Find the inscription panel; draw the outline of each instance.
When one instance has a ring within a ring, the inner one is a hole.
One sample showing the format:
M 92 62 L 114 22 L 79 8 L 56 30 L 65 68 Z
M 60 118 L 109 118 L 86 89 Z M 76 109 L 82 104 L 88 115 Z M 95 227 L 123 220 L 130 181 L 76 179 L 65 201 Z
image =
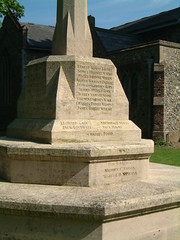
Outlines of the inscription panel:
M 131 130 L 132 128 L 130 121 L 115 121 L 97 120 L 93 121 L 93 120 L 73 120 L 67 120 L 65 121 L 59 121 L 59 125 L 61 128 L 61 130 L 67 130 L 65 131 L 72 130 L 87 130 L 98 131 L 100 130 L 105 131 L 123 130 L 128 129 L 131 125 Z
M 103 65 L 99 66 L 86 63 L 77 63 L 76 68 L 76 95 L 75 93 L 76 101 L 76 105 L 78 110 L 93 111 L 97 111 L 101 112 L 110 113 L 112 110 L 113 88 L 114 90 L 113 75 L 113 71 L 112 67 L 107 66 Z
M 123 177 L 123 178 L 128 177 L 137 176 L 137 170 L 133 164 L 129 162 L 117 161 L 119 162 L 111 162 L 107 163 L 107 168 L 104 169 L 103 176 L 106 179 L 116 178 Z
M 108 140 L 108 139 L 112 140 L 116 140 L 121 141 L 119 140 L 127 141 L 131 140 L 132 141 L 139 139 L 141 134 L 140 130 L 130 121 L 128 120 L 78 120 L 74 119 L 76 120 L 59 120 L 57 124 L 59 132 L 60 130 L 62 139 L 67 138 L 68 135 L 71 139 L 71 137 L 76 138 L 80 140 L 90 141 L 91 140 L 102 140 L 102 138 Z M 129 135 L 128 133 L 130 130 L 132 135 L 129 140 Z
M 65 131 L 72 130 L 70 131 L 75 130 L 91 130 L 92 128 L 92 127 L 89 123 L 88 121 L 79 121 L 73 120 L 75 121 L 60 121 L 60 125 L 62 130 L 67 130 Z
M 146 179 L 148 176 L 148 166 L 149 162 L 148 157 L 146 157 L 142 160 L 137 157 L 133 154 L 133 155 L 129 154 L 128 152 L 128 148 L 126 148 L 124 154 L 127 155 L 126 153 L 128 153 L 130 157 L 131 155 L 131 160 L 124 160 L 118 159 L 114 161 L 110 161 L 98 163 L 94 163 L 91 165 L 92 183 L 94 178 L 95 180 L 96 178 L 96 183 L 97 185 L 116 184 L 132 181 L 132 182 L 139 179 Z

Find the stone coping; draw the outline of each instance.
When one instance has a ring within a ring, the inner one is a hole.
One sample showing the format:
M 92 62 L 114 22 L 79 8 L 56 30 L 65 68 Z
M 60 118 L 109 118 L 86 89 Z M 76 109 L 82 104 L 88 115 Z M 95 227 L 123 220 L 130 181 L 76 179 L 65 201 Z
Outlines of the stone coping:
M 35 64 L 45 62 L 43 61 L 50 62 L 61 62 L 65 61 L 65 62 L 69 61 L 73 61 L 76 62 L 81 61 L 91 63 L 98 63 L 96 64 L 105 63 L 111 65 L 113 65 L 112 61 L 108 59 L 94 57 L 84 56 L 67 55 L 51 55 L 44 57 L 33 60 L 28 63 L 27 66 L 33 65 Z
M 10 155 L 26 155 L 30 156 L 31 155 L 39 155 L 44 156 L 42 155 L 55 156 L 61 156 L 84 157 L 91 157 L 116 156 L 134 154 L 148 154 L 148 155 L 152 153 L 154 149 L 154 142 L 151 140 L 147 140 L 143 139 L 137 142 L 117 142 L 119 141 L 100 142 L 70 143 L 66 142 L 49 144 L 41 144 L 33 142 L 16 139 L 12 139 L 5 137 L 0 137 L 0 153 L 4 152 Z
M 129 183 L 125 183 L 118 185 L 112 185 L 105 187 L 92 188 L 84 187 L 75 187 L 53 186 L 44 185 L 22 184 L 9 183 L 4 181 L 0 181 L 0 211 L 11 213 L 15 211 L 21 214 L 42 214 L 82 218 L 89 218 L 107 221 L 114 218 L 123 218 L 145 214 L 149 212 L 153 212 L 175 208 L 180 206 L 180 168 L 165 165 L 155 164 L 150 164 L 150 176 L 148 180 L 144 181 Z
M 127 51 L 131 51 L 137 49 L 149 47 L 158 45 L 172 48 L 180 49 L 180 44 L 178 43 L 173 42 L 169 41 L 161 40 L 157 40 L 155 41 L 150 41 L 146 43 L 143 43 L 137 44 L 133 46 L 129 47 L 125 49 L 115 50 L 108 53 L 107 55 L 119 54 L 119 53 Z

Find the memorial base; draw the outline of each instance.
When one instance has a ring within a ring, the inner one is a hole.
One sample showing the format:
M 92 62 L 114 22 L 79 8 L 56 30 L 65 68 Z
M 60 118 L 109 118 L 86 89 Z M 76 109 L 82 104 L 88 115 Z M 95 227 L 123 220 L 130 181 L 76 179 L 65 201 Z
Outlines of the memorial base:
M 46 144 L 42 144 L 7 138 L 0 138 L 0 177 L 12 182 L 25 183 L 48 184 L 55 185 L 84 186 L 88 187 L 99 186 L 138 180 L 148 179 L 148 171 L 149 159 L 154 147 L 153 141 L 149 140 L 142 140 L 139 142 L 132 143 L 122 142 L 112 142 L 76 143 L 59 143 L 50 145 Z
M 66 240 L 121 240 L 152 240 L 156 239 L 161 240 L 179 240 L 180 232 L 180 168 L 156 164 L 150 165 L 150 175 L 148 180 L 139 182 L 125 183 L 121 185 L 114 185 L 96 188 L 55 186 L 23 184 L 0 182 L 0 239 L 7 240 L 57 240 L 61 239 Z
M 117 75 L 115 66 L 110 60 L 86 57 L 68 56 L 50 56 L 30 62 L 26 68 L 26 83 L 18 100 L 18 116 L 8 127 L 7 132 L 7 136 L 13 138 L 20 138 L 25 140 L 51 144 L 56 142 L 67 141 L 71 142 L 75 141 L 86 142 L 102 142 L 111 140 L 116 141 L 124 140 L 125 141 L 139 141 L 141 138 L 141 131 L 134 123 L 129 120 L 129 106 L 128 101 Z

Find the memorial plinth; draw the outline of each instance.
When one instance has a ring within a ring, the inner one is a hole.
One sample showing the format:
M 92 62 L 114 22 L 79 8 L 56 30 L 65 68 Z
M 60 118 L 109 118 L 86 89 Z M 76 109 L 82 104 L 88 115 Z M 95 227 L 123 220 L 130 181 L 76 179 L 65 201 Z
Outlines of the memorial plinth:
M 0 138 L 0 180 L 0 206 L 0 239 L 19 240 L 60 240 L 110 240 L 146 240 L 158 239 L 165 240 L 179 240 L 180 231 L 179 190 L 179 168 L 154 165 L 149 175 L 149 159 L 154 147 L 153 141 L 141 139 L 141 130 L 130 120 L 128 115 L 129 109 L 128 102 L 116 73 L 115 65 L 109 60 L 92 58 L 92 42 L 87 21 L 87 0 L 58 0 L 57 24 L 53 40 L 53 56 L 40 59 L 30 62 L 26 69 L 26 82 L 18 102 L 18 117 L 8 126 L 7 137 Z
M 148 178 L 148 168 L 149 158 L 153 150 L 153 141 L 141 139 L 141 131 L 129 118 L 129 103 L 117 75 L 115 65 L 108 59 L 92 58 L 92 40 L 87 18 L 87 0 L 57 0 L 57 21 L 52 44 L 52 56 L 31 61 L 26 68 L 26 77 L 25 84 L 18 101 L 18 109 L 17 118 L 7 128 L 7 138 L 1 140 L 0 157 L 0 177 L 12 182 L 47 184 L 89 187 L 121 183 L 129 181 L 142 180 Z
M 33 61 L 27 66 L 26 73 L 26 84 L 19 99 L 18 106 L 18 118 L 9 125 L 7 133 L 8 137 L 18 139 L 16 138 L 27 140 L 23 142 L 21 141 L 10 143 L 10 139 L 6 139 L 6 145 L 2 145 L 5 153 L 2 154 L 1 161 L 4 171 L 3 176 L 12 182 L 83 186 L 99 186 L 130 181 L 146 179 L 148 176 L 148 166 L 149 158 L 153 150 L 153 142 L 150 140 L 141 140 L 141 131 L 133 122 L 128 119 L 128 102 L 116 73 L 116 69 L 110 60 L 99 59 L 87 57 L 69 56 L 51 56 Z M 30 141 L 37 143 L 25 142 Z
M 141 142 L 121 143 L 115 141 L 111 142 L 87 143 L 78 143 L 44 144 L 34 143 L 15 139 L 1 138 L 0 141 L 0 176 L 12 182 L 49 184 L 53 185 L 94 187 L 112 184 L 119 184 L 125 182 L 146 179 L 148 175 L 149 163 L 149 155 L 153 150 L 153 142 L 150 144 L 148 140 L 142 140 Z
M 153 150 L 153 141 L 141 139 L 141 131 L 129 118 L 129 104 L 117 75 L 115 66 L 110 60 L 94 58 L 92 56 L 92 40 L 87 18 L 87 0 L 58 0 L 57 21 L 52 46 L 52 56 L 47 57 L 32 61 L 26 66 L 26 82 L 18 101 L 18 111 L 17 118 L 8 126 L 6 139 L 2 139 L 0 151 L 0 176 L 12 182 L 47 184 L 90 187 L 121 183 L 123 182 L 147 179 L 149 158 Z
M 116 69 L 110 60 L 99 59 L 95 58 L 68 56 L 52 56 L 34 61 L 29 64 L 26 69 L 26 84 L 19 99 L 18 106 L 18 118 L 9 125 L 7 133 L 9 137 L 23 138 L 25 139 L 47 143 L 53 143 L 59 141 L 73 141 L 77 142 L 106 141 L 112 140 L 121 141 L 140 141 L 141 137 L 141 130 L 133 123 L 128 118 L 128 102 L 116 73 Z
M 72 187 L 20 184 L 4 182 L 0 182 L 0 239 L 17 240 L 61 240 L 140 240 L 179 240 L 180 232 L 180 168 L 171 166 L 155 164 L 150 164 L 150 173 L 149 180 L 138 182 L 134 182 L 97 188 Z

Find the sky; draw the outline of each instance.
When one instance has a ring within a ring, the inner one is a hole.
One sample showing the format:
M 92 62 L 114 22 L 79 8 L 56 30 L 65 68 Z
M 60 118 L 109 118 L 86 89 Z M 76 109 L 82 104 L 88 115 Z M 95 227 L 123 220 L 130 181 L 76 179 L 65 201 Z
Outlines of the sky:
M 88 0 L 88 15 L 93 15 L 96 19 L 96 26 L 98 27 L 105 28 L 109 29 L 110 28 L 148 16 L 150 16 L 161 12 L 180 7 L 180 0 Z M 25 9 L 25 16 L 19 20 L 22 22 L 28 22 L 41 24 L 50 25 L 54 26 L 56 19 L 56 8 L 57 0 L 19 0 L 20 4 L 24 5 Z

